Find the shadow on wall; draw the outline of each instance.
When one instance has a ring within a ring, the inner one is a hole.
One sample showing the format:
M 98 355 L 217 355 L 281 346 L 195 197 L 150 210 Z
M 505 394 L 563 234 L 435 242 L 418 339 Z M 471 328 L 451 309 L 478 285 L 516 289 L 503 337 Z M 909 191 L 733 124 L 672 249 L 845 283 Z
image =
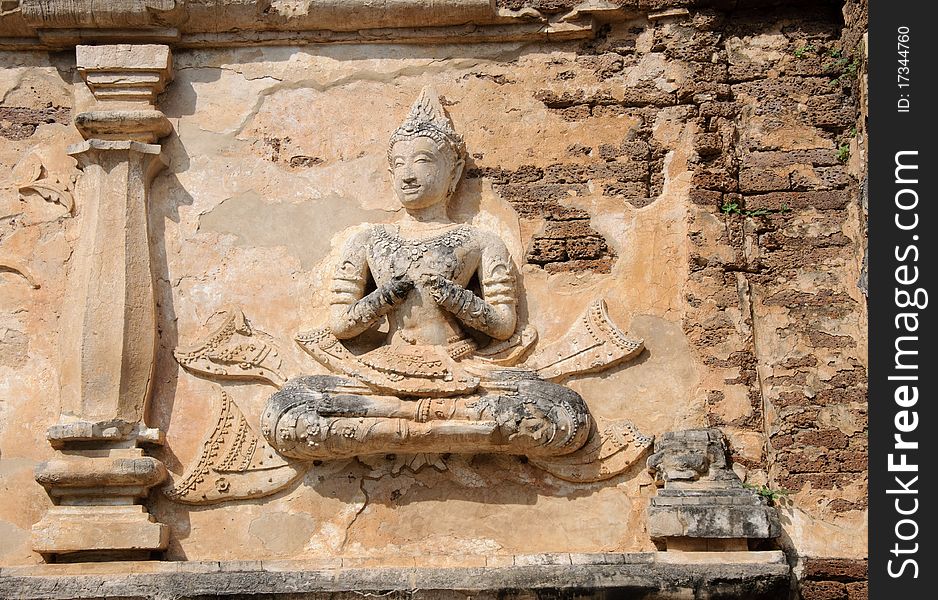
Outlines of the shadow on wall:
M 151 247 L 151 264 L 157 308 L 158 345 L 152 390 L 153 396 L 149 405 L 151 425 L 166 432 L 176 401 L 176 392 L 180 370 L 172 354 L 179 343 L 176 312 L 174 307 L 172 279 L 177 275 L 171 272 L 166 235 L 166 221 L 180 222 L 179 207 L 192 206 L 194 199 L 180 182 L 176 174 L 189 169 L 189 157 L 184 146 L 174 131 L 170 136 L 162 141 L 163 155 L 168 162 L 167 169 L 158 175 L 151 184 L 148 228 Z M 184 466 L 173 452 L 171 444 L 165 444 L 153 453 L 172 471 L 180 469 Z

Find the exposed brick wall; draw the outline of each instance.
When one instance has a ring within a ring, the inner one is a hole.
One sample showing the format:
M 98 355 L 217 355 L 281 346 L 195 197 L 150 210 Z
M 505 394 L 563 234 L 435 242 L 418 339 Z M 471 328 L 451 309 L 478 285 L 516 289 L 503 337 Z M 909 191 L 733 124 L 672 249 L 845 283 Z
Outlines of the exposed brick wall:
M 802 600 L 868 600 L 868 569 L 866 560 L 836 559 L 818 559 L 810 558 L 805 561 L 804 569 L 800 583 L 800 592 Z
M 0 136 L 14 140 L 21 140 L 32 136 L 38 126 L 44 123 L 52 123 L 69 124 L 71 120 L 71 108 L 50 105 L 45 108 L 40 109 L 18 106 L 0 106 Z
M 684 83 L 669 92 L 649 81 L 625 84 L 621 76 L 642 59 L 636 44 L 645 28 L 608 27 L 579 49 L 575 67 L 591 71 L 607 87 L 542 89 L 534 95 L 548 110 L 570 122 L 615 115 L 637 123 L 620 145 L 570 146 L 570 162 L 507 171 L 474 169 L 468 176 L 489 178 L 495 191 L 514 206 L 522 218 L 543 219 L 546 225 L 529 246 L 526 261 L 551 271 L 593 269 L 606 272 L 616 258 L 583 211 L 562 206 L 562 198 L 590 191 L 640 207 L 653 203 L 662 190 L 665 153 L 651 133 L 661 110 L 683 110 L 683 118 L 696 127 L 689 221 L 690 277 L 685 289 L 685 332 L 707 368 L 702 385 L 710 424 L 730 433 L 735 462 L 749 469 L 754 481 L 795 492 L 822 491 L 823 510 L 836 514 L 866 509 L 866 495 L 855 488 L 866 478 L 866 400 L 865 299 L 858 292 L 859 260 L 865 249 L 864 218 L 859 203 L 859 169 L 850 154 L 864 134 L 859 115 L 862 50 L 859 44 L 866 26 L 866 2 L 846 2 L 623 2 L 647 10 L 686 6 L 689 17 L 649 22 L 654 36 L 651 50 L 689 73 Z M 570 7 L 566 2 L 501 1 L 499 6 L 557 12 Z M 575 79 L 574 69 L 557 75 Z
M 722 388 L 710 391 L 712 425 L 769 433 L 773 486 L 799 491 L 809 482 L 813 488 L 832 489 L 866 472 L 864 353 L 854 336 L 843 334 L 865 309 L 845 288 L 856 283 L 829 273 L 860 255 L 860 238 L 845 236 L 857 202 L 857 180 L 847 172 L 842 147 L 854 133 L 857 113 L 854 49 L 844 48 L 839 11 L 801 9 L 786 12 L 722 15 L 713 12 L 701 18 L 678 39 L 662 39 L 665 51 L 676 57 L 689 56 L 688 48 L 696 48 L 697 56 L 727 56 L 726 40 L 780 29 L 788 41 L 787 47 L 773 48 L 774 60 L 704 63 L 717 98 L 699 104 L 697 146 L 699 158 L 692 192 L 691 241 L 699 250 L 692 253 L 686 330 L 709 367 L 726 370 Z M 747 415 L 724 420 L 716 406 L 727 396 L 726 386 L 740 386 L 753 405 Z M 820 407 L 833 406 L 849 411 L 860 429 L 849 436 L 817 421 Z M 800 140 L 790 139 L 787 150 L 779 141 L 792 126 L 813 133 L 818 148 L 797 148 Z M 757 321 L 771 318 L 775 326 L 760 332 L 786 341 L 765 340 L 771 351 L 760 353 Z M 819 375 L 818 354 L 836 371 L 831 375 Z M 839 510 L 859 508 L 865 501 L 836 503 Z M 751 467 L 761 463 L 751 455 L 735 457 Z M 774 419 L 765 422 L 764 404 L 772 404 Z M 817 285 L 802 285 L 809 278 Z
M 720 77 L 721 63 L 707 64 L 714 86 L 728 85 L 730 93 L 699 106 L 697 145 L 699 160 L 693 179 L 691 225 L 691 280 L 687 290 L 688 311 L 684 329 L 710 368 L 724 373 L 707 395 L 711 424 L 739 433 L 764 431 L 768 441 L 764 457 L 738 448 L 736 460 L 751 469 L 767 469 L 769 487 L 813 494 L 807 508 L 827 515 L 866 510 L 867 446 L 865 300 L 858 290 L 860 263 L 866 244 L 858 178 L 865 168 L 850 154 L 863 144 L 864 126 L 859 112 L 863 49 L 858 45 L 866 26 L 866 3 L 851 2 L 841 11 L 779 9 L 750 19 L 743 13 L 695 18 L 695 27 L 672 53 L 709 38 L 700 28 L 720 33 L 720 41 L 711 44 L 714 56 L 727 56 L 725 76 Z M 867 598 L 866 561 L 839 559 L 808 559 L 800 589 L 804 600 Z M 788 40 L 787 47 L 773 48 L 774 58 L 755 65 L 721 53 L 728 38 L 781 30 Z M 735 387 L 751 401 L 751 412 L 733 419 L 721 418 L 720 406 Z M 784 136 L 787 127 L 815 137 L 799 149 L 804 137 Z

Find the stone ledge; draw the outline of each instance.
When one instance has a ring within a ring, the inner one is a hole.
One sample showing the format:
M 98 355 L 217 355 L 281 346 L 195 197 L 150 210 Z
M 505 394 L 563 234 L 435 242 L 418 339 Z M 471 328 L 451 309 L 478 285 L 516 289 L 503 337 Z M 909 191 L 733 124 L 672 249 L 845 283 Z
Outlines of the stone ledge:
M 667 598 L 714 597 L 753 600 L 787 598 L 791 573 L 782 551 L 713 553 L 691 552 L 608 554 L 542 554 L 498 558 L 512 560 L 510 565 L 494 567 L 344 567 L 362 559 L 325 559 L 318 561 L 163 562 L 128 562 L 44 565 L 0 568 L 0 597 L 11 600 L 89 600 L 109 598 L 160 600 L 167 598 L 180 600 L 210 597 L 317 599 L 345 597 L 347 593 L 382 593 L 407 592 L 409 598 L 514 597 L 526 590 L 589 593 L 615 592 L 616 597 Z

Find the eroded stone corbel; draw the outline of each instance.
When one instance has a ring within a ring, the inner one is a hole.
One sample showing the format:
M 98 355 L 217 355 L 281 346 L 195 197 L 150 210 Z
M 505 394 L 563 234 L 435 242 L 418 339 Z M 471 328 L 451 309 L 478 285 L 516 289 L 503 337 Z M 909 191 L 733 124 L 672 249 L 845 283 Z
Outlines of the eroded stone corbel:
M 68 148 L 83 172 L 73 191 L 82 221 L 81 233 L 70 264 L 67 299 L 61 325 L 60 421 L 48 430 L 48 441 L 62 453 L 37 467 L 36 477 L 56 504 L 33 529 L 33 548 L 44 555 L 82 560 L 150 558 L 168 544 L 168 527 L 155 521 L 141 504 L 152 488 L 166 479 L 166 470 L 160 461 L 144 454 L 145 445 L 162 443 L 162 433 L 146 424 L 146 410 L 151 391 L 157 340 L 156 312 L 147 224 L 148 191 L 154 175 L 165 166 L 157 140 L 171 131 L 171 124 L 153 103 L 171 77 L 171 55 L 167 45 L 125 45 L 77 46 L 77 67 L 96 100 L 91 110 L 77 114 L 74 122 L 86 141 Z

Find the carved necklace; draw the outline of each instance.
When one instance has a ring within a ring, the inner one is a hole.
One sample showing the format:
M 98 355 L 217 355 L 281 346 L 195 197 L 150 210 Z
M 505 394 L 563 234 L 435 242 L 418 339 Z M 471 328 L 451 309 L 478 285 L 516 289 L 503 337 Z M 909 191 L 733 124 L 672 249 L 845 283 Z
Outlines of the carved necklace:
M 452 255 L 455 248 L 462 246 L 471 238 L 470 228 L 466 225 L 461 225 L 444 233 L 434 236 L 417 240 L 403 240 L 397 232 L 392 233 L 384 226 L 378 225 L 373 228 L 373 252 L 376 257 L 391 259 L 387 266 L 391 266 L 393 271 L 400 272 L 401 266 L 405 270 L 422 258 L 433 254 L 445 256 Z M 408 264 L 403 265 L 399 264 L 400 259 Z

